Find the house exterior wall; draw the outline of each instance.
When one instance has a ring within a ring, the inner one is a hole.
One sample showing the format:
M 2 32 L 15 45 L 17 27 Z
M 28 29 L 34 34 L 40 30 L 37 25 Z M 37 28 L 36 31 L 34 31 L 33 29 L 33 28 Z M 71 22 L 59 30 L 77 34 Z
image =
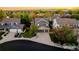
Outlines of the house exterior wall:
M 48 18 L 36 18 L 35 21 L 35 25 L 38 26 L 38 32 L 49 32 L 49 23 L 47 19 Z

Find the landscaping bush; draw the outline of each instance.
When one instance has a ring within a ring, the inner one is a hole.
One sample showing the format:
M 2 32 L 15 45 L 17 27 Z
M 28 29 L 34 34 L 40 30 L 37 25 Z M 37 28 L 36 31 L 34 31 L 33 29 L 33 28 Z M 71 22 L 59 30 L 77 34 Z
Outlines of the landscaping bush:
M 32 37 L 36 36 L 37 27 L 34 25 L 32 25 L 30 29 L 29 30 L 28 32 L 27 30 L 23 33 L 23 37 L 31 38 Z
M 33 37 L 37 34 L 32 32 L 33 31 L 27 31 L 29 32 L 25 31 L 23 35 L 23 37 L 28 38 L 29 38 Z
M 78 43 L 77 44 L 77 39 L 76 35 L 75 35 L 73 30 L 67 27 L 61 27 L 63 28 L 58 28 L 53 30 L 53 31 L 54 32 L 49 34 L 51 38 L 52 41 L 56 43 L 60 43 L 62 45 L 67 43 L 68 44 L 73 45 L 77 45 Z

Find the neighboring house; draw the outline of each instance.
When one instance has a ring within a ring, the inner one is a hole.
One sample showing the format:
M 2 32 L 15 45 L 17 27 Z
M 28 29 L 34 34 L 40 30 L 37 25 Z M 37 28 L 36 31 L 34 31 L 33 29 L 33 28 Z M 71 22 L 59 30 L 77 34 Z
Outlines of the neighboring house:
M 67 26 L 72 28 L 76 26 L 77 24 L 77 20 L 76 19 L 66 18 L 57 18 L 53 19 L 53 28 L 62 27 L 63 26 Z
M 0 23 L 0 29 L 9 29 L 10 32 L 17 32 L 21 33 L 24 25 L 22 24 L 20 24 L 20 19 L 14 18 L 5 18 L 7 19 L 3 19 Z M 52 27 L 55 28 L 64 26 L 68 26 L 72 27 L 76 25 L 77 25 L 78 28 L 79 24 L 79 21 L 78 21 L 74 19 L 68 18 L 63 18 L 57 17 L 53 19 L 51 19 L 53 23 Z M 36 26 L 38 26 L 38 31 L 47 32 L 49 32 L 49 23 L 48 18 L 36 18 L 34 19 L 33 19 L 32 23 L 35 23 Z
M 60 17 L 65 18 L 71 18 L 71 15 L 69 14 L 64 14 Z
M 76 21 L 77 27 L 78 29 L 79 27 L 79 20 Z
M 0 29 L 5 29 L 3 30 L 8 29 L 9 29 L 10 32 L 17 32 L 21 33 L 24 25 L 22 24 L 20 24 L 20 19 L 14 18 L 7 18 L 3 19 L 0 23 Z
M 78 37 L 79 35 L 79 20 L 77 20 L 76 23 L 76 30 Z
M 56 28 L 60 26 L 57 22 L 57 20 L 55 19 L 53 19 L 53 28 Z
M 38 31 L 47 32 L 49 31 L 49 23 L 47 18 L 34 18 L 36 19 L 32 21 L 35 21 L 35 25 L 38 26 Z

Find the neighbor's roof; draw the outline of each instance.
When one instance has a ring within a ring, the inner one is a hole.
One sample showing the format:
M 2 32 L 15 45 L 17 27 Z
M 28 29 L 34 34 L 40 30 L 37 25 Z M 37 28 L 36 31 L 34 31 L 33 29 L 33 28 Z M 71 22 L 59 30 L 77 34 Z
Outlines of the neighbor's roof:
M 32 20 L 36 22 L 36 24 L 37 24 L 42 21 L 46 21 L 44 22 L 48 23 L 48 19 L 46 18 L 35 18 L 35 20 Z
M 20 24 L 20 19 L 16 18 L 8 18 L 10 19 L 4 18 L 6 19 L 3 19 L 0 23 L 8 23 L 8 25 L 0 25 L 0 30 L 1 28 L 5 28 L 16 29 L 22 29 L 24 25 L 22 24 Z M 10 25 L 10 23 L 19 23 L 16 25 Z
M 57 23 L 61 25 L 68 24 L 73 25 L 71 24 L 76 24 L 77 20 L 76 22 L 76 19 L 66 18 L 58 18 L 60 19 L 56 19 Z
M 9 18 L 4 18 L 0 23 L 8 23 L 15 22 L 20 23 L 20 19 L 16 18 L 11 18 L 7 19 Z
M 46 25 L 46 24 L 50 24 L 49 23 L 47 18 L 35 18 L 35 24 L 38 25 L 39 23 L 39 26 L 44 26 L 49 27 L 47 26 Z

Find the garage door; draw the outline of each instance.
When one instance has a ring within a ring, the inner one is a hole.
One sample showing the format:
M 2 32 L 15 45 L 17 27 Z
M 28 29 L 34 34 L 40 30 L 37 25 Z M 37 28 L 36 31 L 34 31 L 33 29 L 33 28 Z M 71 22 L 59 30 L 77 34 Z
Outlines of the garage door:
M 38 32 L 48 32 L 48 30 L 38 30 Z
M 45 32 L 48 32 L 48 30 L 45 30 Z
M 17 32 L 21 33 L 23 31 L 20 29 L 10 29 L 10 32 Z
M 38 30 L 38 32 L 44 32 L 44 30 Z

